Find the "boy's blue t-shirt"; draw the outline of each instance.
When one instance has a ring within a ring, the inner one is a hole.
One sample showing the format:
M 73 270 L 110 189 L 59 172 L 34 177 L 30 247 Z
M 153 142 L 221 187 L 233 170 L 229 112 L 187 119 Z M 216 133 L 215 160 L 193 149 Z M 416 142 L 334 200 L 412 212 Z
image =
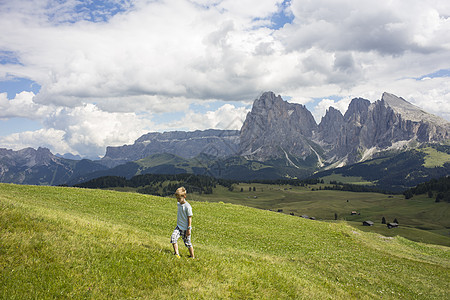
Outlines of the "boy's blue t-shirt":
M 177 219 L 177 226 L 182 230 L 187 230 L 188 224 L 188 218 L 189 216 L 193 216 L 192 209 L 191 205 L 187 202 L 183 203 L 185 204 L 180 204 L 178 201 L 177 206 L 178 206 Z

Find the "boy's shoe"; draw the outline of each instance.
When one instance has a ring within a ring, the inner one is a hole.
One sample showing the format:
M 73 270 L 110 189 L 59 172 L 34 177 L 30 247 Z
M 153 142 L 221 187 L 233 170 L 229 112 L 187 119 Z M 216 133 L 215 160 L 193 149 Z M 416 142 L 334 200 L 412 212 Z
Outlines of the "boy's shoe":
M 174 254 L 176 258 L 178 258 L 179 260 L 180 256 L 179 254 L 178 254 Z

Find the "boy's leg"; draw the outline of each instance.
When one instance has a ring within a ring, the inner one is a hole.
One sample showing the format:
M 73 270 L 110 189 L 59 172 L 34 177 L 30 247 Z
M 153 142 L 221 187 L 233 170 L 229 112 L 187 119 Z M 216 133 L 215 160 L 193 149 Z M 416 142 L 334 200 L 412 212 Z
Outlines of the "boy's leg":
M 171 244 L 173 245 L 174 253 L 175 255 L 179 255 L 178 244 L 176 243 Z
M 191 258 L 195 258 L 194 254 L 194 250 L 192 245 L 189 249 L 188 247 L 190 254 Z
M 178 227 L 178 225 L 173 232 L 171 238 L 171 242 L 173 246 L 174 252 L 174 254 L 178 256 L 179 258 L 179 253 L 177 241 L 180 236 L 180 231 Z
M 188 248 L 190 255 L 190 257 L 194 258 L 194 250 L 191 241 L 191 235 L 186 235 L 186 231 L 184 231 L 182 236 L 186 247 Z

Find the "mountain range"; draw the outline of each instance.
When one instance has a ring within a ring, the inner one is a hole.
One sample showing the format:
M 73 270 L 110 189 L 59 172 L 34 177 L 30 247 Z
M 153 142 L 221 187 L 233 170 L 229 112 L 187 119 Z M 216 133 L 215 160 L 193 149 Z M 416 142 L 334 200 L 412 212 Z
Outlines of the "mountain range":
M 280 96 L 276 97 L 273 93 L 269 92 L 263 94 L 254 104 L 252 110 L 247 117 L 241 130 L 241 155 L 262 161 L 287 157 L 305 158 L 309 156 L 316 156 L 319 166 L 341 166 L 358 162 L 371 158 L 377 153 L 388 150 L 401 150 L 414 148 L 425 143 L 442 143 L 450 139 L 450 123 L 438 117 L 427 113 L 403 99 L 387 93 L 383 94 L 381 100 L 372 103 L 368 100 L 357 98 L 353 99 L 344 115 L 333 107 L 329 108 L 319 124 L 316 124 L 312 115 L 303 105 L 285 102 Z
M 48 149 L 40 148 L 36 150 L 30 148 L 17 151 L 0 149 L 0 181 L 27 184 L 74 184 L 97 177 L 109 175 L 126 176 L 147 173 L 193 173 L 240 180 L 291 178 L 305 178 L 317 172 L 339 172 L 342 168 L 357 165 L 369 166 L 384 157 L 396 161 L 403 158 L 413 159 L 416 163 L 409 163 L 406 167 L 414 165 L 414 169 L 405 174 L 405 165 L 401 170 L 404 177 L 400 186 L 409 187 L 418 177 L 410 178 L 413 171 L 425 164 L 426 151 L 420 150 L 430 146 L 442 155 L 438 156 L 443 161 L 434 166 L 438 171 L 426 168 L 419 173 L 424 181 L 440 174 L 449 174 L 450 164 L 449 153 L 450 123 L 440 117 L 427 113 L 403 99 L 385 92 L 380 99 L 372 103 L 366 99 L 354 98 L 344 114 L 331 106 L 318 125 L 305 105 L 287 102 L 272 92 L 266 92 L 256 99 L 240 130 L 200 130 L 189 132 L 177 131 L 160 133 L 154 132 L 143 135 L 132 144 L 118 147 L 107 147 L 105 156 L 99 161 L 81 160 L 72 160 L 54 156 Z M 379 171 L 379 178 L 371 178 L 371 182 L 379 181 L 384 175 Z

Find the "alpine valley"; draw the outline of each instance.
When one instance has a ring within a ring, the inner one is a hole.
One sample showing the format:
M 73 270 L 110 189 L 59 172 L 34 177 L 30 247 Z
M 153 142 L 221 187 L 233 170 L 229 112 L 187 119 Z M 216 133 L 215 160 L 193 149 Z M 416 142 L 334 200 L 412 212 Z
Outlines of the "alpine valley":
M 154 132 L 143 135 L 132 144 L 118 147 L 107 147 L 105 156 L 97 161 L 68 159 L 53 155 L 48 149 L 40 148 L 36 150 L 29 148 L 17 151 L 0 149 L 0 182 L 45 185 L 72 185 L 103 176 L 120 176 L 128 178 L 141 174 L 171 174 L 190 173 L 243 181 L 250 180 L 324 178 L 357 178 L 375 187 L 391 190 L 408 188 L 431 179 L 450 175 L 450 122 L 428 113 L 397 96 L 387 93 L 374 103 L 361 98 L 353 99 L 344 115 L 333 107 L 329 108 L 318 125 L 309 110 L 301 104 L 289 103 L 271 92 L 265 92 L 255 101 L 240 130 L 212 130 L 185 132 L 177 131 L 160 133 Z

